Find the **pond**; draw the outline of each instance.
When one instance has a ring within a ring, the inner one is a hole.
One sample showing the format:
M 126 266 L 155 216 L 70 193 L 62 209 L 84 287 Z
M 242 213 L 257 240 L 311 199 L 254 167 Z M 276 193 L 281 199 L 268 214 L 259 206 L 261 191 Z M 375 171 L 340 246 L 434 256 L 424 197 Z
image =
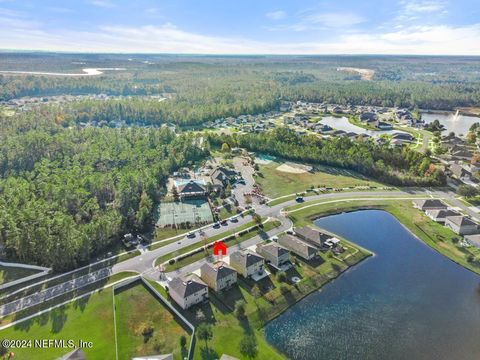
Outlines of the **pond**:
M 422 118 L 426 123 L 430 123 L 437 119 L 438 119 L 441 124 L 445 126 L 446 130 L 443 134 L 453 131 L 457 135 L 464 135 L 468 133 L 470 127 L 475 123 L 480 123 L 480 117 L 473 116 L 457 115 L 454 113 L 436 113 L 434 112 L 430 113 L 422 112 L 421 114 Z
M 480 277 L 456 264 L 433 250 L 416 238 L 388 213 L 375 210 L 367 210 L 325 217 L 317 220 L 316 225 L 338 234 L 374 252 L 375 256 L 364 261 L 292 307 L 266 326 L 265 333 L 267 340 L 290 358 L 303 360 L 326 359 L 410 359 L 461 360 L 480 359 Z

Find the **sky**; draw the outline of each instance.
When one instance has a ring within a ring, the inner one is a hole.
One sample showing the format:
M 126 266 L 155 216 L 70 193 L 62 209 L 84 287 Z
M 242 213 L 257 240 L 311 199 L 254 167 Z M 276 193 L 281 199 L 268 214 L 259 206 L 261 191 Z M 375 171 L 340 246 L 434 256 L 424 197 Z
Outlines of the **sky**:
M 322 1 L 304 0 L 64 0 L 0 0 L 0 49 L 82 52 L 234 54 L 396 54 L 441 55 L 480 55 L 480 0 L 326 0 Z

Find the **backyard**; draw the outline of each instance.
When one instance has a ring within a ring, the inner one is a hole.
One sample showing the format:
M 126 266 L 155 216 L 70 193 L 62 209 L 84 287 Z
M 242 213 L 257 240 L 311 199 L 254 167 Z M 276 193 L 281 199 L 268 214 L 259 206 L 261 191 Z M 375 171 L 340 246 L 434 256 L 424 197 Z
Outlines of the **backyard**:
M 116 311 L 117 338 L 118 342 L 118 360 L 129 360 L 135 356 L 157 355 L 160 354 L 173 353 L 175 359 L 183 359 L 188 353 L 188 347 L 190 343 L 188 331 L 182 327 L 172 313 L 141 283 L 137 282 L 116 291 L 115 297 Z M 180 337 L 184 335 L 188 342 L 184 348 L 180 347 Z

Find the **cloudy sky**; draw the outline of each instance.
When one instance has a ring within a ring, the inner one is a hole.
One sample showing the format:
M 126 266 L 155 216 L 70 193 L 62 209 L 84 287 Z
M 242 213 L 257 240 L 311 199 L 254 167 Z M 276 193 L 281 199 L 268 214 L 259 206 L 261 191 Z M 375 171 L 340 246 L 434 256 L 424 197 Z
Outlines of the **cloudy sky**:
M 0 0 L 0 49 L 107 52 L 188 53 L 224 54 L 452 54 L 480 55 L 480 0 L 327 0 L 323 1 L 303 0 L 68 0 Z

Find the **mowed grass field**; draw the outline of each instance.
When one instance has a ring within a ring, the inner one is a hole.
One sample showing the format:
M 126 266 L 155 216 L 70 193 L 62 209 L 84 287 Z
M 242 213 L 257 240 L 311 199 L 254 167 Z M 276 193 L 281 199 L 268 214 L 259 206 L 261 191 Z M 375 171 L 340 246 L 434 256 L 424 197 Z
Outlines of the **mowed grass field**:
M 382 184 L 378 183 L 352 171 L 330 167 L 322 166 L 316 166 L 313 173 L 306 173 L 296 174 L 275 170 L 283 163 L 275 161 L 267 164 L 259 164 L 259 175 L 255 177 L 255 181 L 260 185 L 266 195 L 272 198 L 305 191 L 313 186 L 316 188 L 321 187 L 328 187 L 339 188 L 359 186 L 382 186 Z
M 187 355 L 190 342 L 190 337 L 186 329 L 184 329 L 173 315 L 143 284 L 138 282 L 124 289 L 117 290 L 115 296 L 118 349 L 119 360 L 129 360 L 135 356 L 157 355 L 160 354 L 173 353 L 175 359 L 181 359 Z M 180 338 L 183 334 L 187 339 L 187 346 L 182 349 L 180 345 Z M 151 335 L 144 335 L 143 333 L 146 328 L 154 329 Z
M 0 284 L 4 284 L 24 277 L 32 275 L 38 272 L 39 271 L 34 270 L 21 268 L 17 267 L 8 267 L 0 266 Z
M 83 350 L 88 360 L 96 360 L 115 359 L 114 326 L 112 296 L 112 289 L 108 288 L 85 298 L 75 301 L 29 320 L 20 323 L 4 330 L 0 331 L 0 339 L 19 340 L 54 339 L 74 340 L 77 344 L 79 340 L 94 342 L 92 348 Z M 32 346 L 31 348 L 10 349 L 15 353 L 15 360 L 54 360 L 74 349 L 51 347 L 47 349 L 39 349 Z

